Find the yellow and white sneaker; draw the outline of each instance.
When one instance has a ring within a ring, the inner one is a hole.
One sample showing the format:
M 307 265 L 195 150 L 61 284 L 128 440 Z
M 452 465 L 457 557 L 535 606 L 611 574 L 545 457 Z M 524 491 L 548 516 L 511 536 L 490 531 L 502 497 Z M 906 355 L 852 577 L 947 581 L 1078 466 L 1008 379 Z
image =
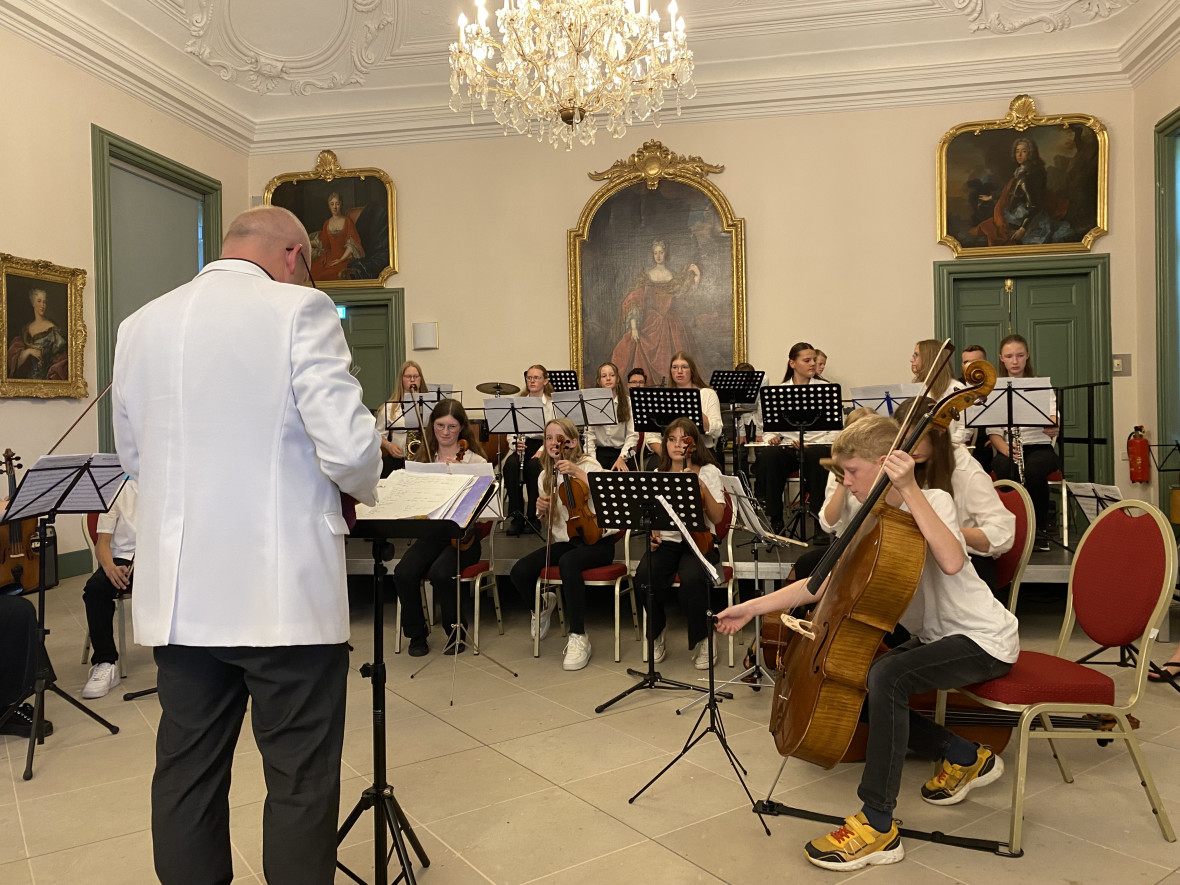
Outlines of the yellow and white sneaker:
M 871 865 L 890 864 L 900 862 L 905 856 L 896 821 L 892 821 L 889 831 L 881 833 L 871 827 L 861 812 L 846 819 L 843 825 L 827 835 L 811 841 L 804 846 L 807 859 L 813 864 L 825 869 L 843 871 L 855 871 Z
M 1003 760 L 988 747 L 978 746 L 976 762 L 970 766 L 961 766 L 943 759 L 939 772 L 921 788 L 921 797 L 928 803 L 938 805 L 951 805 L 962 801 L 973 788 L 990 784 L 1002 776 L 1004 769 Z

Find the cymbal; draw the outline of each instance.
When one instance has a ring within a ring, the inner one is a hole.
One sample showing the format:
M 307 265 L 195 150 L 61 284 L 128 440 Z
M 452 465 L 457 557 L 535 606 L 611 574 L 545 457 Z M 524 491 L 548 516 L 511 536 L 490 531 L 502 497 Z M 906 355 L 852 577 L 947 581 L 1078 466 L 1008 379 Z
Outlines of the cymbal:
M 492 395 L 510 396 L 519 392 L 521 388 L 511 383 L 503 382 L 487 382 L 476 385 L 476 390 L 482 393 Z

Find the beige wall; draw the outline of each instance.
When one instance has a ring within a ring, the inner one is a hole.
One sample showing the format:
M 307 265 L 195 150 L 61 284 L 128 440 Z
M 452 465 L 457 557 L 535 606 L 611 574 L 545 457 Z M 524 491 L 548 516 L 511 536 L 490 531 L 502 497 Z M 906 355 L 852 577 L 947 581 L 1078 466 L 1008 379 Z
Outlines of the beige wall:
M 603 137 L 591 149 L 566 152 L 518 138 L 340 151 L 342 166 L 380 166 L 397 182 L 401 268 L 390 284 L 406 288 L 406 322 L 439 321 L 441 348 L 416 354 L 430 380 L 454 381 L 470 404 L 477 401 L 473 385 L 484 380 L 517 380 L 531 362 L 564 369 L 569 361 L 565 236 L 598 186 L 585 173 L 604 169 L 654 137 L 676 152 L 725 165 L 726 171 L 713 177 L 747 227 L 749 358 L 772 377 L 781 375 L 790 343 L 804 338 L 829 352 L 828 374 L 847 385 L 906 381 L 912 343 L 933 334 L 933 262 L 952 258 L 949 250 L 935 243 L 934 150 L 944 131 L 961 122 L 1004 116 L 1004 101 L 706 124 L 635 128 L 621 141 Z M 1128 91 L 1036 97 L 1041 113 L 1082 112 L 1099 116 L 1111 130 L 1110 230 L 1096 248 L 1111 255 L 1113 351 L 1134 354 L 1136 375 L 1115 387 L 1115 437 L 1152 416 L 1144 410 L 1154 374 L 1152 350 L 1143 339 L 1155 316 L 1150 278 L 1142 279 L 1152 241 L 1136 229 L 1137 207 L 1150 212 L 1150 183 L 1136 185 L 1137 145 L 1149 142 L 1152 121 L 1140 121 Z M 250 164 L 250 191 L 259 195 L 272 175 L 312 168 L 316 157 L 309 153 L 252 157 Z M 1162 73 L 1153 79 L 1154 91 L 1164 92 Z M 1125 481 L 1126 467 L 1118 461 L 1118 476 Z
M 23 258 L 44 259 L 63 266 L 84 268 L 87 274 L 84 317 L 87 329 L 85 374 L 91 399 L 0 400 L 0 449 L 10 447 L 23 457 L 26 467 L 47 451 L 97 394 L 94 323 L 94 260 L 91 167 L 91 123 L 99 126 L 222 181 L 227 217 L 247 206 L 246 157 L 203 136 L 5 30 L 0 30 L 0 80 L 21 86 L 10 90 L 0 122 L 0 141 L 4 146 L 4 162 L 0 164 L 0 250 Z M 97 424 L 95 408 L 64 442 L 58 452 L 89 452 L 97 448 Z M 61 552 L 84 548 L 75 518 L 62 518 L 59 528 Z
M 453 381 L 475 403 L 474 384 L 488 380 L 518 380 L 525 366 L 536 361 L 557 369 L 569 365 L 566 233 L 597 186 L 585 173 L 605 169 L 649 139 L 727 167 L 713 178 L 747 226 L 749 355 L 774 378 L 783 368 L 792 341 L 808 339 L 831 354 L 829 374 L 848 385 L 904 379 L 912 342 L 933 333 L 932 263 L 952 256 L 934 242 L 934 148 L 943 133 L 958 122 L 1003 116 L 1007 103 L 997 101 L 694 125 L 671 123 L 634 129 L 620 141 L 603 136 L 595 146 L 566 153 L 519 137 L 337 151 L 342 165 L 383 167 L 397 183 L 401 271 L 389 284 L 406 289 L 406 323 L 439 321 L 441 350 L 415 353 L 432 380 Z M 0 167 L 0 194 L 9 210 L 0 216 L 0 250 L 93 271 L 89 129 L 92 122 L 222 181 L 226 220 L 248 205 L 273 175 L 312 168 L 316 151 L 245 158 L 9 33 L 0 31 L 0 72 L 23 87 L 11 92 L 4 120 L 6 156 Z M 1154 209 L 1152 187 L 1152 127 L 1180 102 L 1180 56 L 1134 91 L 1035 96 L 1042 113 L 1087 112 L 1104 120 L 1112 133 L 1110 233 L 1096 248 L 1111 255 L 1113 350 L 1134 355 L 1135 377 L 1115 382 L 1115 440 L 1135 424 L 1154 419 Z M 47 449 L 85 405 L 74 401 L 13 400 L 0 403 L 1 445 L 16 448 L 29 462 Z M 95 391 L 93 287 L 86 289 L 87 380 Z M 97 445 L 96 421 L 89 415 L 62 450 L 89 451 Z M 63 539 L 63 551 L 82 546 L 71 526 Z M 1127 468 L 1117 460 L 1119 481 L 1125 484 Z

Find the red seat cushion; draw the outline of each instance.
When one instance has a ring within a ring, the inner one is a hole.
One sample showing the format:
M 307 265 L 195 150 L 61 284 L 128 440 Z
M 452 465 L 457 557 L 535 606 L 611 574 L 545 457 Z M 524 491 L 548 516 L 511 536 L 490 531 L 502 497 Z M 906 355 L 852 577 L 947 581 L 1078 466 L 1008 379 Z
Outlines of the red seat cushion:
M 627 569 L 625 565 L 620 563 L 612 563 L 605 566 L 588 569 L 582 572 L 582 576 L 585 581 L 613 581 L 627 574 Z M 542 570 L 541 579 L 556 581 L 561 579 L 559 566 L 552 566 Z
M 461 580 L 474 580 L 483 573 L 490 570 L 490 563 L 486 560 L 481 560 L 463 569 L 461 573 Z
M 1047 480 L 1049 482 L 1059 482 L 1063 481 L 1063 475 L 1061 470 L 1057 470 L 1048 475 Z
M 1021 651 L 1017 661 L 1007 675 L 1000 678 L 966 687 L 965 690 L 980 697 L 1000 703 L 1029 705 L 1042 702 L 1113 704 L 1115 699 L 1114 682 L 1110 677 L 1089 667 L 1051 655 L 1032 651 Z

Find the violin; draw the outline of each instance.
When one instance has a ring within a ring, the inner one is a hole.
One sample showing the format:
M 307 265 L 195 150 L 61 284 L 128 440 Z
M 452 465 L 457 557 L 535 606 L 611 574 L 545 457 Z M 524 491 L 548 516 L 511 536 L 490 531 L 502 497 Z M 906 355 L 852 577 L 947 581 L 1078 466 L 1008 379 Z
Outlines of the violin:
M 477 538 L 477 525 L 474 521 L 462 538 L 450 540 L 451 546 L 457 548 L 461 551 L 466 551 L 472 546 Z M 458 440 L 458 450 L 455 456 L 453 463 L 462 463 L 463 458 L 468 450 L 468 442 L 464 439 Z
M 704 532 L 689 532 L 702 555 L 706 555 L 713 550 L 715 543 L 713 532 L 706 531 Z M 683 458 L 686 469 L 695 454 L 696 440 L 687 434 L 684 438 L 684 453 Z M 701 494 L 702 504 L 704 504 L 704 495 L 702 490 Z
M 589 488 L 581 482 L 576 482 L 567 474 L 563 474 L 561 485 L 557 488 L 558 498 L 567 510 L 568 516 L 566 523 L 567 535 L 571 540 L 579 536 L 588 546 L 596 543 L 602 538 L 602 532 L 597 523 L 595 515 L 590 506 L 590 495 Z M 573 442 L 564 436 L 559 436 L 557 440 L 559 455 L 567 461 L 573 447 Z
M 807 587 L 815 594 L 830 573 L 830 581 L 811 618 L 812 641 L 791 641 L 779 660 L 770 726 L 781 756 L 795 756 L 829 769 L 839 762 L 852 740 L 865 695 L 868 670 L 884 635 L 890 632 L 907 609 L 920 579 L 929 547 L 910 514 L 885 504 L 882 499 L 890 484 L 882 473 L 843 535 L 835 541 L 810 578 Z M 995 368 L 982 360 L 969 364 L 963 377 L 972 386 L 947 395 L 925 416 L 912 416 L 899 435 L 903 452 L 912 450 L 931 426 L 945 428 L 964 409 L 986 396 L 995 385 Z M 953 351 L 949 340 L 928 378 L 927 390 Z
M 40 548 L 33 543 L 37 525 L 36 517 L 9 523 L 6 527 L 0 527 L 0 589 L 9 585 L 18 585 L 25 591 L 35 590 L 39 581 Z M 4 472 L 8 477 L 8 497 L 10 501 L 15 497 L 17 486 L 15 471 L 19 457 L 9 448 L 4 451 Z

